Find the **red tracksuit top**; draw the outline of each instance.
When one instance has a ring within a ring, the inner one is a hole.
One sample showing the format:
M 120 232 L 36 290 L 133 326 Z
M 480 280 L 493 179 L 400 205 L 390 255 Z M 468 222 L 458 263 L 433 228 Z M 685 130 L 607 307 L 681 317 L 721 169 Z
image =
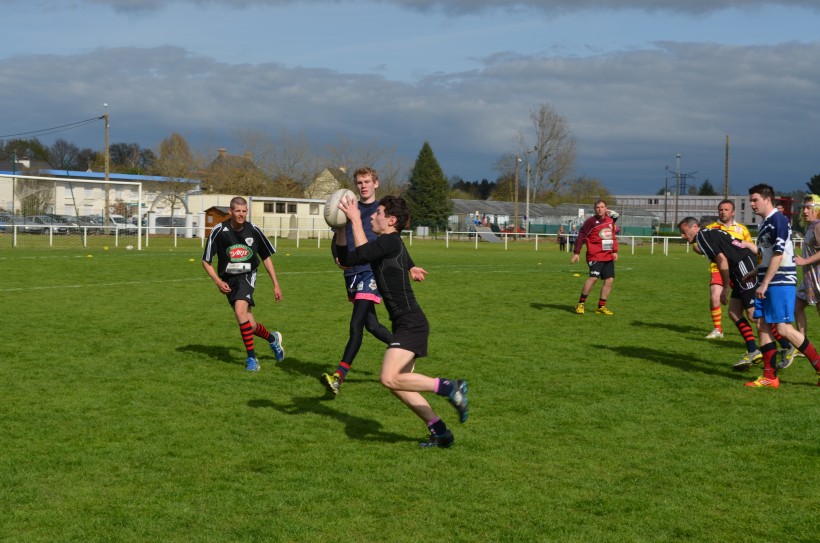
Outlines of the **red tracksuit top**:
M 608 215 L 601 219 L 594 215 L 586 220 L 578 234 L 574 248 L 574 254 L 580 254 L 582 245 L 586 242 L 587 246 L 587 261 L 609 261 L 613 260 L 613 253 L 617 253 L 618 247 L 614 221 Z

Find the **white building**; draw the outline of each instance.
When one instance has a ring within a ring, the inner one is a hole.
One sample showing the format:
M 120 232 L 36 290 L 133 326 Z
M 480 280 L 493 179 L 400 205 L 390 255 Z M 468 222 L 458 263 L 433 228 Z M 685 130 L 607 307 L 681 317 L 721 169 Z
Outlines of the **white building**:
M 642 208 L 653 213 L 660 220 L 661 224 L 668 224 L 675 225 L 685 217 L 691 216 L 700 220 L 704 217 L 716 217 L 719 203 L 724 199 L 722 195 L 712 196 L 678 195 L 677 200 L 672 192 L 665 195 L 615 195 L 616 204 L 609 208 L 618 210 L 622 207 L 635 207 Z M 746 226 L 759 224 L 760 218 L 751 211 L 748 195 L 731 195 L 727 198 L 735 204 L 735 219 Z

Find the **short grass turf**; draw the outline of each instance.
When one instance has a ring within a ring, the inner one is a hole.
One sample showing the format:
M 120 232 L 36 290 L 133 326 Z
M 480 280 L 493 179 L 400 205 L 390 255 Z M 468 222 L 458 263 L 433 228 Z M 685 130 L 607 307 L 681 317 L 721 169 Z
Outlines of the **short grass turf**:
M 418 362 L 417 372 L 469 380 L 471 418 L 462 426 L 445 400 L 430 395 L 430 402 L 456 434 L 456 444 L 449 450 L 421 450 L 416 443 L 425 437 L 425 427 L 377 382 L 383 346 L 368 335 L 338 398 L 328 398 L 317 376 L 334 368 L 346 341 L 349 313 L 340 272 L 332 264 L 327 243 L 280 240 L 275 262 L 285 298 L 275 304 L 269 278 L 261 271 L 257 286 L 255 315 L 260 322 L 283 333 L 287 359 L 278 364 L 264 343 L 257 341 L 263 371 L 245 372 L 242 342 L 230 308 L 200 267 L 201 242 L 156 238 L 144 252 L 96 243 L 87 247 L 0 249 L 2 311 L 0 315 L 0 541 L 63 541 L 336 542 L 340 541 L 815 542 L 820 528 L 820 392 L 814 372 L 802 357 L 782 375 L 779 390 L 751 390 L 742 385 L 760 371 L 737 374 L 730 367 L 745 351 L 739 336 L 724 314 L 725 339 L 709 341 L 707 262 L 673 242 L 668 255 L 647 245 L 622 249 L 610 302 L 613 318 L 593 314 L 598 288 L 590 295 L 585 316 L 573 312 L 587 270 L 547 243 L 478 244 L 415 240 L 410 249 L 416 263 L 430 271 L 426 282 L 413 285 L 431 324 L 430 356 Z M 820 336 L 817 316 L 809 313 L 809 336 Z

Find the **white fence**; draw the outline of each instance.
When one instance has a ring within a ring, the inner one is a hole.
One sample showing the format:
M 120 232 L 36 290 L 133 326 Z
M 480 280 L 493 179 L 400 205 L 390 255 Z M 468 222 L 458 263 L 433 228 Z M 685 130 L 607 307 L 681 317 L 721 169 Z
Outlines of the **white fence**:
M 178 239 L 196 238 L 203 248 L 206 240 L 202 230 L 195 226 L 187 227 L 166 227 L 162 230 L 170 234 L 150 234 L 150 228 L 142 226 L 131 226 L 126 229 L 117 229 L 98 226 L 83 226 L 66 228 L 60 225 L 46 225 L 36 232 L 27 230 L 28 226 L 19 224 L 0 226 L 0 248 L 36 246 L 60 247 L 75 246 L 88 247 L 90 239 L 111 239 L 114 246 L 133 245 L 137 249 L 150 246 L 152 238 L 172 239 L 174 248 L 178 246 Z M 331 241 L 334 232 L 329 227 L 296 229 L 289 227 L 279 227 L 262 229 L 276 246 L 282 238 L 294 241 L 297 249 L 303 245 L 320 248 Z M 669 254 L 671 246 L 683 247 L 686 253 L 690 252 L 690 245 L 677 236 L 622 236 L 618 237 L 621 255 L 627 252 L 635 255 L 636 247 L 647 247 L 650 254 Z M 557 234 L 492 233 L 503 244 L 504 250 L 509 250 L 511 245 L 520 246 L 529 243 L 535 252 L 557 244 Z M 477 250 L 497 245 L 482 239 L 481 235 L 473 231 L 446 231 L 444 237 L 444 247 L 469 243 Z M 417 236 L 411 229 L 401 233 L 412 247 L 414 239 L 431 240 L 431 236 Z M 568 254 L 573 251 L 574 243 L 569 238 L 564 249 Z M 802 245 L 802 237 L 794 236 L 795 249 Z M 44 240 L 47 236 L 48 242 L 26 243 L 27 239 Z M 59 241 L 69 239 L 80 239 L 76 244 Z

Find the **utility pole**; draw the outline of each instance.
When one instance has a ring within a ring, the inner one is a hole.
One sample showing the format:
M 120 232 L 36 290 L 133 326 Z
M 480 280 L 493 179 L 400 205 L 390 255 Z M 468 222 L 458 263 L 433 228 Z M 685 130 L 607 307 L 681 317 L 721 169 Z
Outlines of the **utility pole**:
M 12 168 L 13 172 L 12 183 L 12 215 L 15 215 L 16 203 L 16 180 L 17 182 L 16 175 L 16 170 L 17 158 L 16 151 L 13 151 L 12 156 Z
M 724 186 L 724 199 L 728 199 L 729 191 L 729 136 L 727 133 L 726 137 L 725 150 L 725 163 Z
M 108 232 L 110 212 L 110 187 L 109 183 L 110 175 L 110 162 L 109 139 L 109 113 L 107 109 L 108 103 L 103 104 L 106 109 L 104 116 L 104 121 L 105 125 L 104 129 L 105 133 L 104 150 L 104 176 L 105 181 L 104 190 L 104 202 L 105 200 L 103 216 L 106 231 Z
M 519 164 L 521 160 L 517 154 L 515 159 L 514 198 L 514 221 L 513 232 L 517 234 L 519 211 L 518 203 L 519 201 Z M 515 237 L 512 239 L 516 239 Z
M 530 212 L 530 169 L 529 152 L 528 150 L 527 155 L 526 178 L 526 194 L 525 217 L 525 231 L 528 237 L 529 232 Z
M 670 175 L 670 167 L 667 165 L 665 168 L 667 175 L 665 176 L 664 195 L 664 219 L 663 223 L 665 226 L 668 222 L 668 186 Z
M 677 152 L 676 156 L 675 185 L 674 215 L 674 225 L 678 225 L 678 206 L 679 196 L 680 188 L 679 190 L 680 176 L 680 166 L 681 154 Z

